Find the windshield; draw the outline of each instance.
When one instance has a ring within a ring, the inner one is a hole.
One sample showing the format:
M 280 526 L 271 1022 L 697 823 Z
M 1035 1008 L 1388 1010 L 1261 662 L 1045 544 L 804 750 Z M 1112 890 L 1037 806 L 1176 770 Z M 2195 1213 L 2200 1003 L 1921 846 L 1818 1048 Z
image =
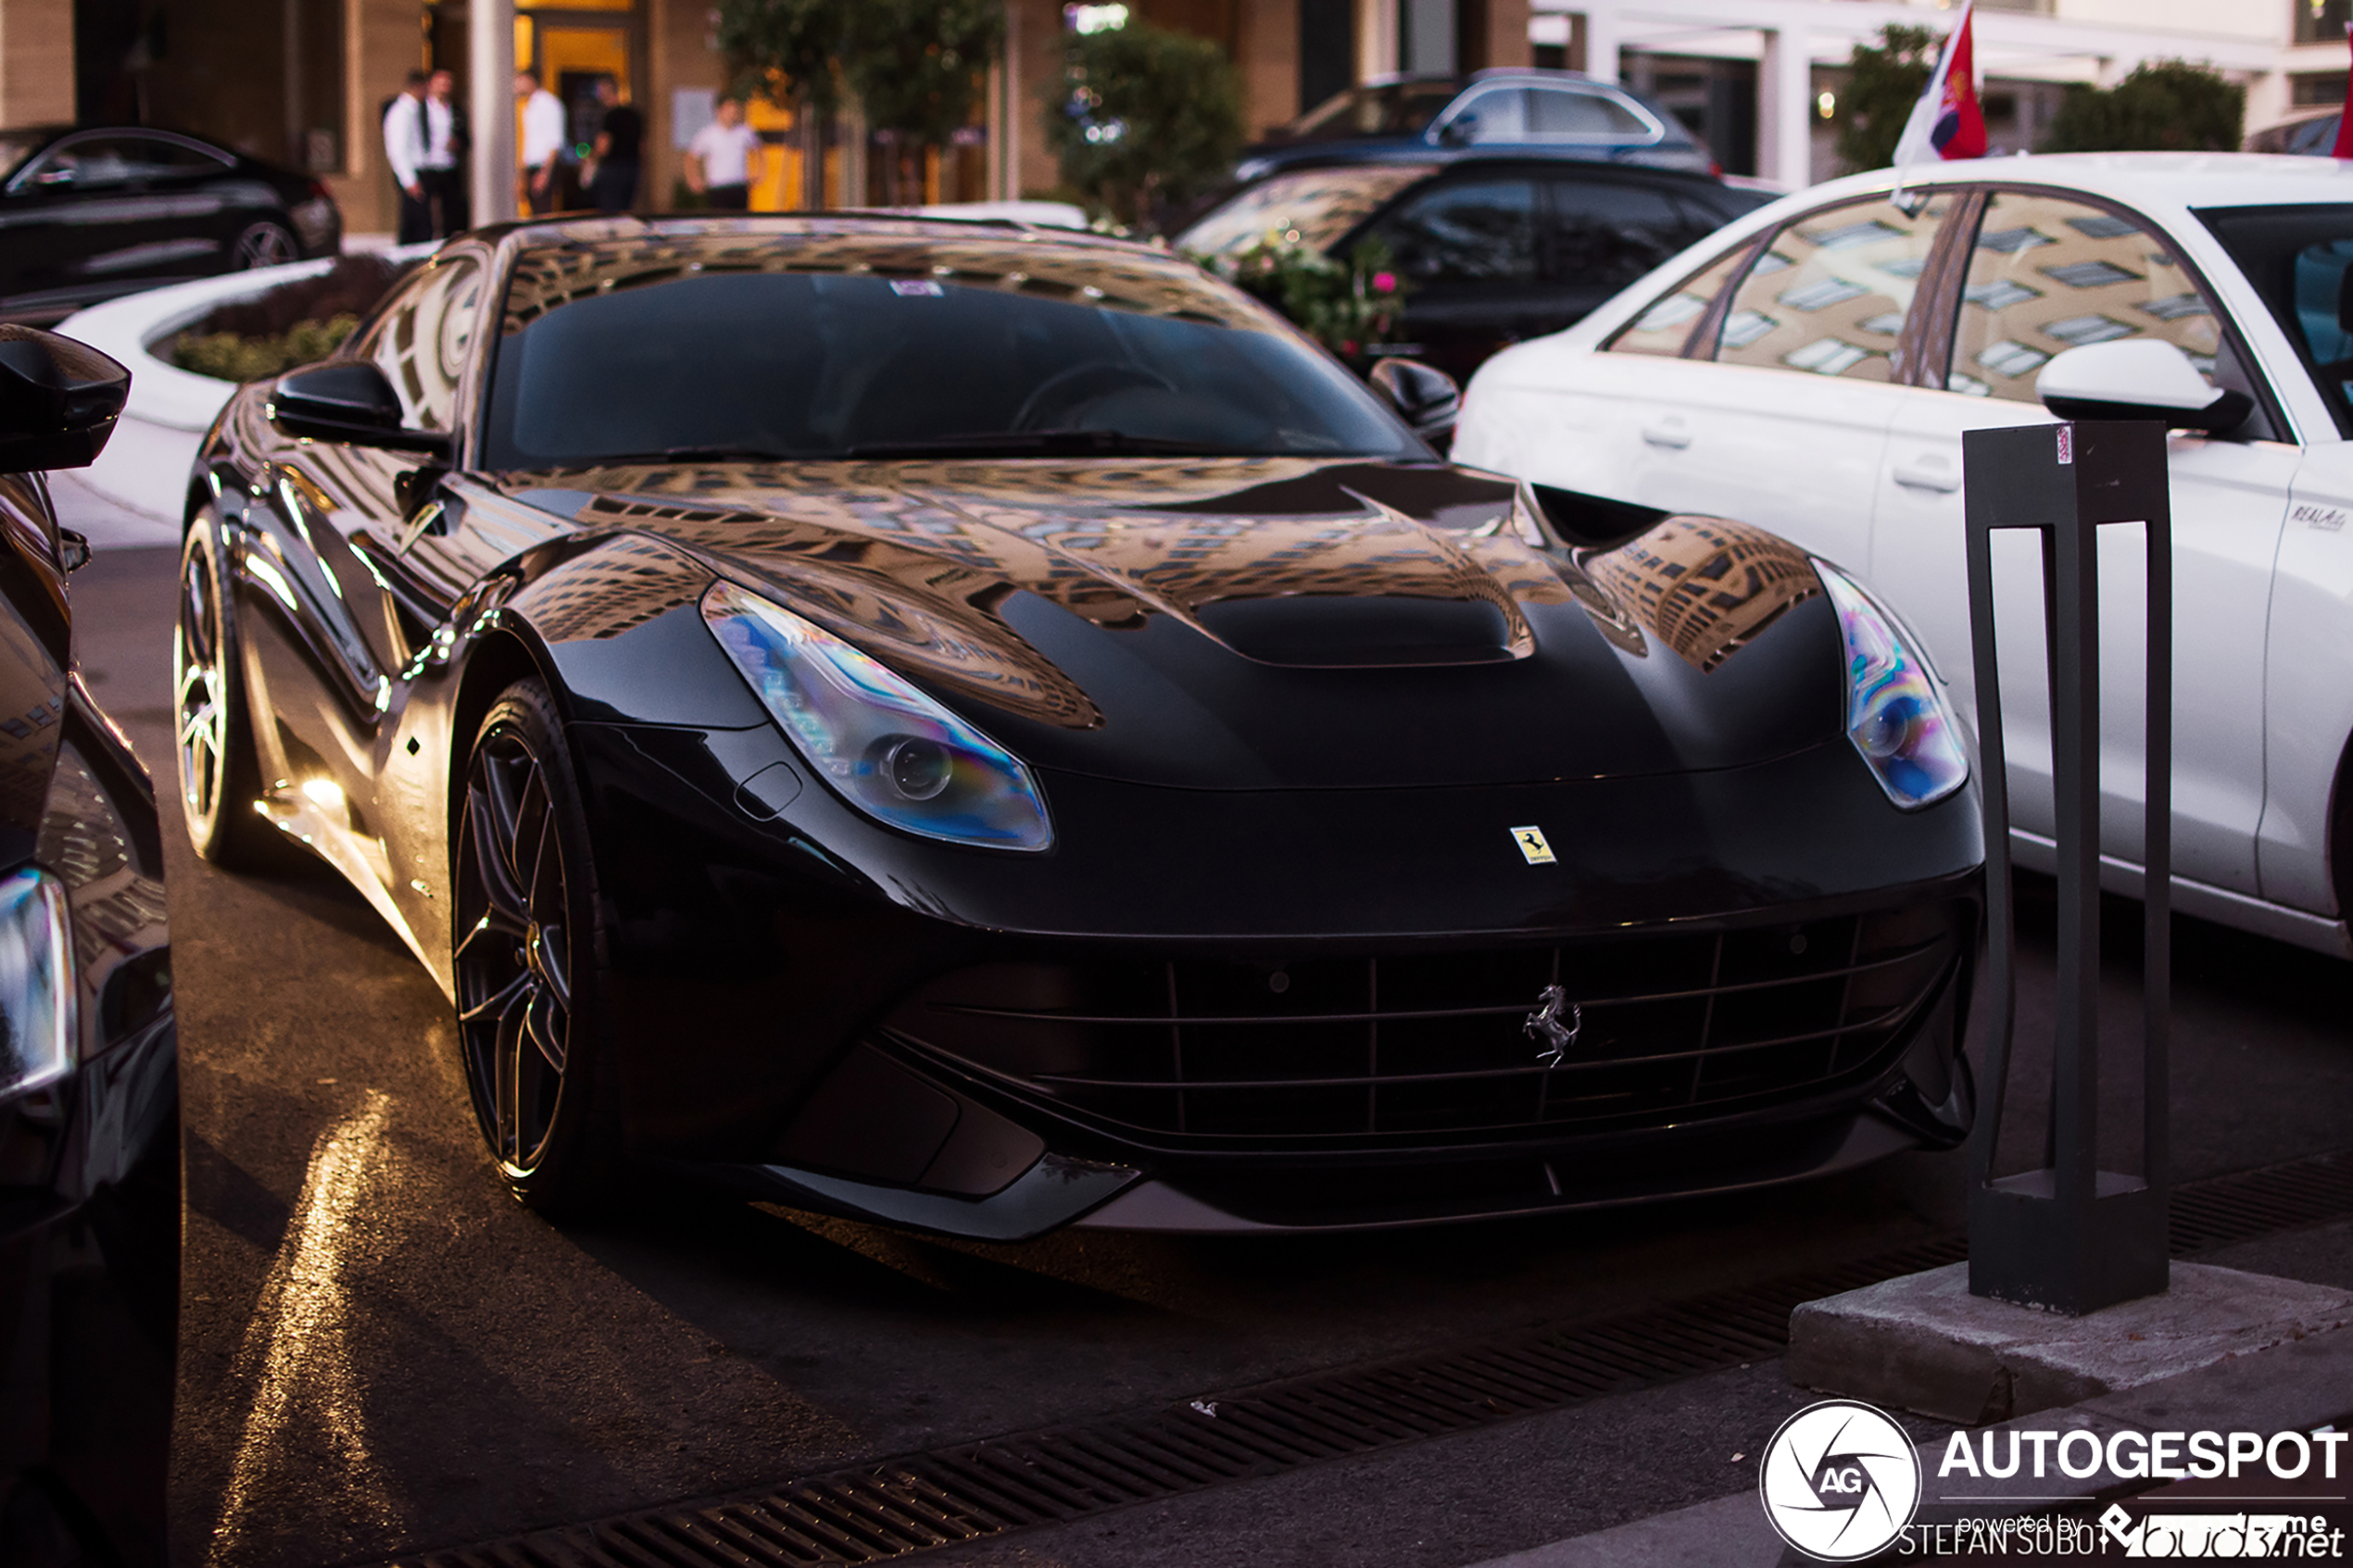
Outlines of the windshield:
M 930 253 L 901 247 L 885 258 L 900 276 L 862 270 L 698 272 L 675 265 L 592 282 L 585 293 L 556 292 L 517 307 L 535 284 L 519 272 L 493 369 L 484 460 L 497 469 L 579 466 L 619 460 L 823 459 L 925 456 L 1309 455 L 1428 456 L 1404 428 L 1346 371 L 1200 273 L 1153 258 L 1148 277 L 1098 270 L 1102 287 L 1048 281 L 1015 270 L 968 282 L 928 275 Z M 1114 294 L 1126 287 L 1153 307 Z M 1053 264 L 1031 252 L 1037 271 Z
M 2353 438 L 2353 205 L 2200 209 L 2196 215 L 2222 244 L 2276 320 L 2327 400 L 2342 436 Z
M 1299 170 L 1274 175 L 1242 191 L 1178 234 L 1173 245 L 1180 254 L 1207 257 L 1236 256 L 1262 241 L 1279 245 L 1301 245 L 1315 253 L 1328 250 L 1365 218 L 1408 186 L 1436 171 L 1436 164 L 1419 163 Z

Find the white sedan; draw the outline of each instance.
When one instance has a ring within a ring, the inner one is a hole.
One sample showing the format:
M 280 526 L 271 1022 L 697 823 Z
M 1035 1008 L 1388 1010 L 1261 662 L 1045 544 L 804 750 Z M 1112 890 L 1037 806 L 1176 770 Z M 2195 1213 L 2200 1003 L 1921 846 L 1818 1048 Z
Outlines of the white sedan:
M 1899 200 L 1887 171 L 1844 178 L 1763 207 L 1677 257 L 1564 333 L 1507 348 L 1469 386 L 1453 451 L 1456 460 L 1544 483 L 1670 509 L 1727 515 L 1767 527 L 1858 571 L 1908 620 L 1959 699 L 1974 710 L 1960 473 L 1963 432 L 2078 416 L 2167 419 L 2175 556 L 2174 900 L 2178 909 L 2347 957 L 2353 902 L 2353 167 L 2334 160 L 2244 155 L 2118 154 L 1992 159 L 1915 172 Z M 2145 577 L 2138 528 L 2102 529 L 2102 845 L 2107 885 L 2140 890 Z M 1995 534 L 1996 600 L 2017 860 L 2049 868 L 2053 815 L 2039 558 L 2031 534 Z

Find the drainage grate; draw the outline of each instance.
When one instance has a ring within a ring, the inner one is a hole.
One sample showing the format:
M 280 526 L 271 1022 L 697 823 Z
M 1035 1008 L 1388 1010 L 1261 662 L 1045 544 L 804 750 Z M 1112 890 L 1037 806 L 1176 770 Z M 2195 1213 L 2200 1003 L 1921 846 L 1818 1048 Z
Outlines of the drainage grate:
M 1963 1239 L 1951 1237 L 1601 1321 L 1534 1330 L 1274 1383 L 1185 1406 L 1160 1408 L 952 1447 L 799 1479 L 761 1496 L 658 1509 L 587 1524 L 542 1531 L 495 1544 L 399 1560 L 399 1568 L 779 1568 L 786 1564 L 874 1562 L 1037 1525 L 1063 1523 L 1134 1504 L 1477 1428 L 1780 1355 L 1795 1304 L 1964 1258 Z M 2353 1213 L 2353 1153 L 2324 1155 L 2182 1186 L 2172 1199 L 2172 1246 L 2177 1255 Z

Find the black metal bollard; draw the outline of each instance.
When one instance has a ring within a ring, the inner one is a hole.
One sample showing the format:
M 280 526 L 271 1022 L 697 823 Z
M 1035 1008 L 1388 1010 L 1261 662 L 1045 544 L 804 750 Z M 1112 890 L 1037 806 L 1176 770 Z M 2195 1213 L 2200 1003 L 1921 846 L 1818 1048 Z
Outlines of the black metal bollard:
M 1967 542 L 1985 832 L 1992 1022 L 1986 1098 L 1970 1160 L 1969 1287 L 1972 1294 L 2076 1314 L 2166 1290 L 2169 1285 L 2167 1135 L 2170 961 L 2171 726 L 2172 673 L 2171 563 L 2166 433 L 2158 422 L 2078 422 L 1968 432 L 1963 439 Z M 2045 1167 L 1995 1180 L 1993 1174 L 2016 1022 L 2014 903 L 1989 541 L 1995 529 L 2032 529 L 2040 533 L 2050 688 L 2058 897 L 2054 1088 Z M 2147 538 L 2147 618 L 2143 1171 L 2136 1176 L 2101 1169 L 2098 1146 L 2099 833 L 2100 739 L 2097 526 L 2144 522 Z

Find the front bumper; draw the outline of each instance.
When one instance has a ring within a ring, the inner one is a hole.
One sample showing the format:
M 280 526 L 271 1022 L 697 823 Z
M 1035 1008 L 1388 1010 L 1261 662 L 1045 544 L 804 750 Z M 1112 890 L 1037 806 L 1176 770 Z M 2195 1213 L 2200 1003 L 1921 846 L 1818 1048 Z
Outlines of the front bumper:
M 1718 774 L 1485 789 L 1259 794 L 1162 789 L 1051 774 L 1056 848 L 1026 858 L 912 842 L 870 824 L 799 777 L 774 733 L 576 723 L 605 901 L 620 1067 L 640 1154 L 725 1173 L 790 1201 L 942 1232 L 1009 1240 L 1076 1222 L 1179 1230 L 1397 1225 L 1786 1181 L 1964 1135 L 1973 1107 L 1955 1062 L 1979 935 L 1979 843 L 1973 791 L 1916 814 L 1894 812 L 1843 743 Z M 1543 823 L 1560 863 L 1529 867 L 1509 830 Z M 1553 985 L 1567 1048 L 1549 1065 L 1536 1019 Z

